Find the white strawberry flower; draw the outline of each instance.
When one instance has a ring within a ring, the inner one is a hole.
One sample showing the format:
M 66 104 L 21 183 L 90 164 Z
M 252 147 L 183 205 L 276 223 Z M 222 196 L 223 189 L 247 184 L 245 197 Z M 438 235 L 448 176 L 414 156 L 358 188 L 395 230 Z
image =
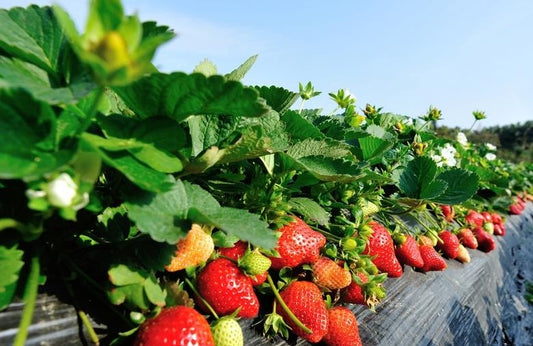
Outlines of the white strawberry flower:
M 492 161 L 496 159 L 496 155 L 493 153 L 487 153 L 485 156 L 486 159 L 490 161 Z
M 461 144 L 461 146 L 466 147 L 468 144 L 468 140 L 466 136 L 463 132 L 458 132 L 460 133 L 457 133 L 456 139 L 459 144 Z
M 78 191 L 78 187 L 71 177 L 66 173 L 62 173 L 53 180 L 48 183 L 46 191 L 48 200 L 50 204 L 56 207 L 63 208 L 70 207 L 73 203 L 77 195 Z
M 496 146 L 490 143 L 485 143 L 486 148 L 491 151 L 495 151 L 497 148 Z

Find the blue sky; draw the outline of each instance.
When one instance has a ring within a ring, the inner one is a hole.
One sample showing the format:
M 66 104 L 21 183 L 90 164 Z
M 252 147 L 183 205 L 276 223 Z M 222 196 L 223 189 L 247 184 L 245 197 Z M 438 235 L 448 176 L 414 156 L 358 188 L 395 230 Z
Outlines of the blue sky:
M 163 71 L 191 71 L 198 62 L 207 58 L 216 64 L 220 73 L 227 73 L 254 54 L 259 54 L 258 60 L 243 82 L 250 85 L 278 85 L 297 91 L 298 83 L 311 81 L 323 94 L 307 103 L 308 108 L 323 108 L 326 113 L 336 107 L 326 94 L 347 87 L 357 98 L 356 106 L 363 107 L 368 102 L 388 111 L 415 117 L 424 114 L 431 104 L 443 111 L 443 125 L 469 128 L 473 120 L 471 112 L 478 109 L 486 112 L 488 118 L 480 123 L 478 127 L 522 122 L 533 119 L 533 0 L 429 0 L 335 1 L 217 1 L 213 0 L 191 1 L 140 1 L 128 0 L 123 2 L 127 14 L 137 12 L 142 20 L 155 20 L 174 29 L 178 37 L 160 49 L 154 63 Z M 67 10 L 81 27 L 85 24 L 88 1 L 62 0 L 56 2 Z M 0 0 L 0 7 L 25 6 L 30 3 L 49 4 L 53 1 L 30 1 Z

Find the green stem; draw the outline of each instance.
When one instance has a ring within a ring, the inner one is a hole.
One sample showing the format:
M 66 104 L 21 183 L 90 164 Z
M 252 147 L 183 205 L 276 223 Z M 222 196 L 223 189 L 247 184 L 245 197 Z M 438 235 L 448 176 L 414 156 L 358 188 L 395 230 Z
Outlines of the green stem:
M 40 271 L 40 259 L 38 254 L 35 252 L 30 260 L 30 268 L 24 292 L 23 299 L 25 304 L 20 322 L 19 321 L 18 331 L 14 341 L 13 346 L 24 346 L 28 333 L 28 329 L 31 323 L 35 307 L 38 291 Z
M 24 224 L 14 219 L 8 218 L 3 218 L 5 219 L 0 219 L 0 231 L 11 228 L 21 231 L 24 231 L 25 229 Z
M 305 332 L 311 335 L 312 331 L 300 321 L 289 308 L 281 297 L 270 275 L 270 273 L 267 277 L 268 282 L 276 298 L 280 305 L 294 323 Z
M 87 330 L 88 333 L 91 340 L 95 345 L 99 345 L 99 338 L 94 329 L 85 312 L 81 310 L 78 310 L 78 315 L 82 321 L 83 324 Z
M 188 278 L 185 278 L 185 281 L 190 288 L 194 293 L 202 302 L 208 309 L 213 316 L 218 320 L 219 318 L 218 314 L 215 311 L 212 307 L 200 294 L 196 288 Z
M 304 102 L 305 104 L 305 99 L 302 99 L 300 105 L 299 112 L 297 113 L 301 114 L 303 110 Z
M 105 87 L 101 86 L 96 90 L 96 94 L 90 107 L 88 112 L 86 112 L 86 117 L 83 121 L 82 125 L 80 126 L 77 134 L 81 136 L 81 133 L 85 132 L 90 125 L 98 109 L 99 104 L 101 99 L 103 96 L 105 91 Z
M 468 133 L 471 133 L 472 130 L 476 123 L 477 123 L 477 119 L 476 118 L 468 131 Z

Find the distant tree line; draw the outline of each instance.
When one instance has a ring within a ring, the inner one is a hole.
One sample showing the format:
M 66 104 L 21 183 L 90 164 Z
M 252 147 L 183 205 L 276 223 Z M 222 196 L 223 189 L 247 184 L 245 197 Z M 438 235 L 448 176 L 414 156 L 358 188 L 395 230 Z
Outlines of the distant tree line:
M 528 121 L 524 123 L 513 124 L 501 126 L 493 126 L 484 128 L 470 132 L 467 130 L 461 129 L 457 127 L 453 128 L 442 126 L 437 126 L 437 133 L 445 138 L 455 139 L 458 132 L 464 132 L 467 136 L 470 142 L 479 144 L 490 143 L 497 146 L 498 150 L 497 154 L 500 158 L 509 160 L 515 162 L 519 162 L 524 161 L 533 162 L 533 121 Z

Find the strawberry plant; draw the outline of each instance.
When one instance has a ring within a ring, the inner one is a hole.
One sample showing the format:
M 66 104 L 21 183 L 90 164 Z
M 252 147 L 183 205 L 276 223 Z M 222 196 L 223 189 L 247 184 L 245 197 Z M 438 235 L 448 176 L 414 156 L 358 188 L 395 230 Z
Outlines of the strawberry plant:
M 175 37 L 170 28 L 125 14 L 119 0 L 92 0 L 84 33 L 79 33 L 69 15 L 58 6 L 0 9 L 0 127 L 5 138 L 0 149 L 0 310 L 21 298 L 25 303 L 14 345 L 25 344 L 40 285 L 62 286 L 95 343 L 99 338 L 87 317 L 97 305 L 112 343 L 160 344 L 164 340 L 178 343 L 193 339 L 202 344 L 243 345 L 243 334 L 235 317 L 256 318 L 265 325 L 265 337 L 297 335 L 309 341 L 335 345 L 360 343 L 355 316 L 346 307 L 358 303 L 372 309 L 386 297 L 383 281 L 402 276 L 404 264 L 423 272 L 445 270 L 448 262 L 438 253 L 467 264 L 473 249 L 490 252 L 505 233 L 504 213 L 521 214 L 533 191 L 532 163 L 512 164 L 494 157 L 493 148 L 472 145 L 464 134 L 455 141 L 438 137 L 432 124 L 442 116 L 435 106 L 418 119 L 386 112 L 370 104 L 358 109 L 355 97 L 344 88 L 329 94 L 336 109 L 328 114 L 304 108 L 305 101 L 319 94 L 310 81 L 295 92 L 276 86 L 246 86 L 241 81 L 257 58 L 253 56 L 229 73 L 220 74 L 213 63 L 205 59 L 190 72 L 160 73 L 151 61 L 158 47 Z

